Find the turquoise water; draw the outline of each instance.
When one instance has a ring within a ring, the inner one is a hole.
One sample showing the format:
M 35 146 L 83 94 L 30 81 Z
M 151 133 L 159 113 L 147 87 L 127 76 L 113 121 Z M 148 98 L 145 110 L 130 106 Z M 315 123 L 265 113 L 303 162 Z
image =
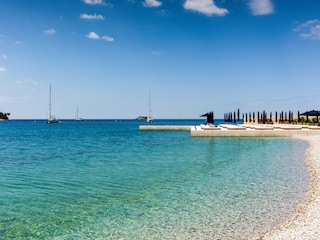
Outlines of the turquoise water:
M 0 122 L 1 141 L 0 146 L 0 239 L 245 239 L 262 234 L 267 230 L 276 226 L 292 215 L 297 204 L 303 200 L 308 189 L 309 179 L 304 161 L 307 144 L 301 140 L 276 138 L 191 138 L 189 131 L 139 131 L 137 127 L 145 122 L 129 120 L 116 121 L 115 120 L 79 122 L 65 121 L 56 125 L 48 125 L 43 121 L 18 121 Z M 202 123 L 196 120 L 159 120 L 153 124 L 195 125 Z

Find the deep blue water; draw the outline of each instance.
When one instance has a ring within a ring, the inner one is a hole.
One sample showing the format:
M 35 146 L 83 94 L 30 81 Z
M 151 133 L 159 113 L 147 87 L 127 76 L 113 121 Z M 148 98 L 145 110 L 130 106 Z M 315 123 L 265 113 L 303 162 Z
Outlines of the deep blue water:
M 245 239 L 262 234 L 267 230 L 276 226 L 292 215 L 297 204 L 303 200 L 308 189 L 309 179 L 304 160 L 307 143 L 296 139 L 274 138 L 192 138 L 189 131 L 139 131 L 138 127 L 146 122 L 131 120 L 92 120 L 82 122 L 64 121 L 60 124 L 48 125 L 43 121 L 14 121 L 0 122 L 1 141 L 0 146 L 0 239 L 193 239 Z M 204 121 L 200 120 L 158 120 L 152 124 L 198 125 Z

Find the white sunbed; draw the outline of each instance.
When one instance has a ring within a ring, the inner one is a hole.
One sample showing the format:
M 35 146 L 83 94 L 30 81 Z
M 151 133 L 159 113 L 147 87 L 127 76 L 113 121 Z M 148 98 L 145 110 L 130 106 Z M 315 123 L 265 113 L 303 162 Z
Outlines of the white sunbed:
M 201 129 L 206 130 L 221 130 L 221 128 L 213 125 L 208 125 L 202 124 L 200 125 Z

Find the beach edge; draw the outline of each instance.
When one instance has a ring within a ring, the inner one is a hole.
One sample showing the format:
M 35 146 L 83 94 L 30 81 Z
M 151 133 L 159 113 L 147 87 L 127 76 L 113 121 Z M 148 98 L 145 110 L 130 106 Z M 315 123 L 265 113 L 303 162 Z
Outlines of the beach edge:
M 310 178 L 310 183 L 308 191 L 304 200 L 297 207 L 295 212 L 293 216 L 285 222 L 280 225 L 276 228 L 269 231 L 262 236 L 254 239 L 265 240 L 272 240 L 297 239 L 301 240 L 320 239 L 320 161 L 319 157 L 320 153 L 320 148 L 317 149 L 317 145 L 320 141 L 320 136 L 302 136 L 297 134 L 291 137 L 305 141 L 309 144 L 308 148 L 306 149 L 305 162 L 308 169 L 309 174 Z

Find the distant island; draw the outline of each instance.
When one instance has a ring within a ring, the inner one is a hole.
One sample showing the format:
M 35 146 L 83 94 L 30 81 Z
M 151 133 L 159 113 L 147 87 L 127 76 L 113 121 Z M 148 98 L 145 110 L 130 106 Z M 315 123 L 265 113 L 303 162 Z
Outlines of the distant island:
M 9 117 L 7 117 L 11 114 L 10 113 L 6 113 L 0 112 L 0 120 L 9 120 Z
M 147 116 L 140 116 L 135 119 L 136 120 L 146 120 L 147 118 Z

